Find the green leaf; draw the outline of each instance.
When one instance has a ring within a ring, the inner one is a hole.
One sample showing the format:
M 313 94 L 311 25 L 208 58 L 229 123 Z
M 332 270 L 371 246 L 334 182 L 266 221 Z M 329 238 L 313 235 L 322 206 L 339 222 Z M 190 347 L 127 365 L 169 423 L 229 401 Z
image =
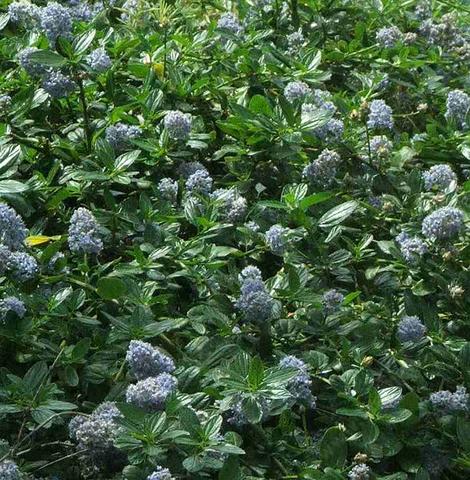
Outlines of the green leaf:
M 69 386 L 77 386 L 79 382 L 79 378 L 76 370 L 71 365 L 67 365 L 64 372 L 66 381 Z
M 94 39 L 96 34 L 96 30 L 92 30 L 83 33 L 75 38 L 72 45 L 73 46 L 73 50 L 76 55 L 80 55 L 84 53 L 89 46 L 90 46 Z
M 310 207 L 316 204 L 321 203 L 328 200 L 333 197 L 333 194 L 328 192 L 319 192 L 308 196 L 304 198 L 300 201 L 299 206 L 302 210 L 306 210 Z
M 338 427 L 330 427 L 325 433 L 320 443 L 320 458 L 323 466 L 336 467 L 341 467 L 346 460 L 348 449 L 345 436 L 342 430 Z
M 219 472 L 218 476 L 218 480 L 241 480 L 241 473 L 239 465 L 239 461 L 237 457 L 233 456 L 229 456 L 221 470 Z
M 21 193 L 26 191 L 30 188 L 29 187 L 23 183 L 13 180 L 4 180 L 0 181 L 0 195 L 5 194 Z
M 0 148 L 0 174 L 4 173 L 16 164 L 21 154 L 21 149 L 19 145 L 14 145 L 8 144 L 10 145 L 5 145 Z
M 116 277 L 105 277 L 98 280 L 97 285 L 97 291 L 100 296 L 106 300 L 110 300 L 115 299 L 121 297 L 126 293 L 127 289 L 126 285 L 120 278 Z
M 349 217 L 357 208 L 359 204 L 355 200 L 351 200 L 335 207 L 331 209 L 322 216 L 319 221 L 319 226 L 323 228 L 330 228 L 337 225 L 341 223 Z
M 260 95 L 254 95 L 251 99 L 249 103 L 249 108 L 252 112 L 265 115 L 269 117 L 272 116 L 272 110 L 271 106 L 266 98 Z
M 62 56 L 52 51 L 46 50 L 39 50 L 31 53 L 29 57 L 32 62 L 56 68 L 63 66 L 66 62 L 66 59 Z
M 246 416 L 249 422 L 255 424 L 260 422 L 262 418 L 262 407 L 258 401 L 251 397 L 248 397 L 242 400 L 242 411 Z
M 470 342 L 466 342 L 459 352 L 459 361 L 463 371 L 469 371 L 470 369 Z
M 457 437 L 461 446 L 463 447 L 466 452 L 470 452 L 470 422 L 460 416 L 457 420 L 456 430 L 457 432 Z

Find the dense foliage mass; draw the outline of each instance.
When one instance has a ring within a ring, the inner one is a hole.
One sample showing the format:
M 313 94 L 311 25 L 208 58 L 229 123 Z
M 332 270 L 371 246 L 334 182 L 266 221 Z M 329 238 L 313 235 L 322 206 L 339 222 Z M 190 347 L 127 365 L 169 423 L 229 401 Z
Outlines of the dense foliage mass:
M 40 479 L 102 479 L 157 480 L 188 479 L 462 480 L 470 476 L 470 248 L 469 243 L 470 177 L 470 6 L 463 0 L 237 0 L 109 0 L 13 1 L 3 1 L 0 21 L 0 480 Z

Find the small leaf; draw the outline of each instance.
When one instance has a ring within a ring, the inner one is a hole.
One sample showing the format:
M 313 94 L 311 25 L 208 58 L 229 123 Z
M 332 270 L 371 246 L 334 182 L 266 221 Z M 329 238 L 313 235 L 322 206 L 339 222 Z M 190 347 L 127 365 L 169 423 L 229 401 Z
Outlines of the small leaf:
M 335 207 L 331 209 L 322 216 L 319 221 L 319 226 L 323 228 L 330 228 L 337 225 L 341 223 L 349 217 L 357 208 L 358 204 L 355 200 L 351 200 Z
M 341 467 L 344 463 L 346 459 L 348 449 L 345 436 L 339 427 L 330 427 L 325 433 L 320 443 L 320 457 L 323 465 L 333 467 Z
M 105 277 L 98 280 L 97 285 L 97 291 L 100 296 L 106 300 L 110 300 L 118 298 L 124 295 L 127 289 L 126 285 L 120 278 L 116 277 Z
M 66 63 L 66 59 L 62 56 L 52 51 L 46 50 L 38 50 L 40 51 L 33 52 L 29 55 L 29 59 L 33 62 L 36 63 L 57 68 L 62 66 Z
M 0 195 L 3 194 L 21 193 L 26 191 L 30 188 L 29 187 L 23 183 L 13 180 L 4 180 L 0 181 Z
M 74 39 L 72 46 L 75 54 L 80 55 L 85 52 L 88 47 L 90 46 L 93 41 L 96 34 L 96 30 L 89 30 L 91 31 L 85 32 Z

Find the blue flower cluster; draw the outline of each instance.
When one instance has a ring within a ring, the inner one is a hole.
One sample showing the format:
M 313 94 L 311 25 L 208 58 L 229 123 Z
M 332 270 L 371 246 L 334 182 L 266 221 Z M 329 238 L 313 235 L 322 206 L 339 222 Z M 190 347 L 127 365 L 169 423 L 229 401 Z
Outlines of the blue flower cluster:
M 331 289 L 324 293 L 322 300 L 323 310 L 326 315 L 329 315 L 339 310 L 344 299 L 344 295 L 339 292 L 335 289 Z
M 46 6 L 40 9 L 39 18 L 40 16 L 40 25 L 51 44 L 54 45 L 59 37 L 70 38 L 72 29 L 72 18 L 68 9 L 56 2 L 49 2 Z
M 222 14 L 217 23 L 217 28 L 228 31 L 237 36 L 243 33 L 243 28 L 240 23 L 237 17 L 230 12 Z
M 180 111 L 168 111 L 164 118 L 164 126 L 170 138 L 176 140 L 186 140 L 189 136 L 191 132 L 192 124 L 192 120 L 191 115 L 184 113 Z
M 26 312 L 26 308 L 23 301 L 20 300 L 16 297 L 11 296 L 0 300 L 0 322 L 4 322 L 9 311 L 10 312 L 14 312 L 18 317 L 23 318 Z
M 243 314 L 246 320 L 260 323 L 271 319 L 274 302 L 272 298 L 267 291 L 261 276 L 261 272 L 255 267 L 247 267 L 240 273 L 241 285 L 241 294 L 235 305 Z
M 402 40 L 403 35 L 399 28 L 395 26 L 389 27 L 384 27 L 377 31 L 376 36 L 377 41 L 382 47 L 387 48 L 393 48 L 396 44 Z
M 374 157 L 381 158 L 385 158 L 389 156 L 392 150 L 393 146 L 392 142 L 384 135 L 373 136 L 370 140 L 370 149 L 371 153 Z
M 9 18 L 13 23 L 24 26 L 26 28 L 32 28 L 38 25 L 40 17 L 40 8 L 33 4 L 28 1 L 22 1 L 16 1 L 9 4 L 8 9 Z
M 222 205 L 222 216 L 230 223 L 236 223 L 242 221 L 246 214 L 247 208 L 247 202 L 245 198 L 241 196 L 237 189 L 234 188 L 230 189 L 219 189 L 214 191 L 211 195 L 212 198 Z
M 464 228 L 464 216 L 462 211 L 453 207 L 445 206 L 433 212 L 424 218 L 422 225 L 422 231 L 423 235 L 431 240 L 445 240 L 453 238 L 461 232 Z
M 71 217 L 68 233 L 68 241 L 69 247 L 72 252 L 78 252 L 94 254 L 98 254 L 103 249 L 103 243 L 99 234 L 99 226 L 93 214 L 87 209 L 80 207 L 74 211 Z
M 292 368 L 298 370 L 299 373 L 292 379 L 288 382 L 286 388 L 294 398 L 302 404 L 313 410 L 316 406 L 316 399 L 310 390 L 312 382 L 308 374 L 307 365 L 301 360 L 291 355 L 280 360 L 279 365 L 282 368 Z
M 127 352 L 126 359 L 129 365 L 130 371 L 133 376 L 139 380 L 155 376 L 161 373 L 170 373 L 174 371 L 175 367 L 173 360 L 168 356 L 156 349 L 149 343 L 137 340 L 132 340 L 129 345 Z
M 448 121 L 452 121 L 461 129 L 466 128 L 467 124 L 467 117 L 470 111 L 470 96 L 466 93 L 460 90 L 456 89 L 449 92 L 447 97 L 445 117 Z
M 373 100 L 369 107 L 369 113 L 367 122 L 367 126 L 372 129 L 392 129 L 394 124 L 392 113 L 392 109 L 386 104 L 384 100 Z
M 115 150 L 119 152 L 124 150 L 131 145 L 131 140 L 138 138 L 142 134 L 142 130 L 138 127 L 133 125 L 128 125 L 121 123 L 115 123 L 117 124 L 107 127 L 105 135 L 106 139 L 109 143 Z
M 105 49 L 105 48 L 101 47 L 94 50 L 86 57 L 86 61 L 90 68 L 98 73 L 103 72 L 107 70 L 111 67 L 112 63 L 110 58 Z
M 147 477 L 147 480 L 172 480 L 173 478 L 169 470 L 169 469 L 161 467 L 162 466 L 156 466 L 156 468 L 154 472 Z
M 265 238 L 266 242 L 270 249 L 273 254 L 277 255 L 283 255 L 285 251 L 288 244 L 288 234 L 290 231 L 290 229 L 277 224 L 270 227 L 268 231 L 265 234 Z
M 197 170 L 187 178 L 185 185 L 188 192 L 192 194 L 200 194 L 207 195 L 211 192 L 212 188 L 213 180 L 208 171 L 204 168 Z
M 11 271 L 13 278 L 21 282 L 33 279 L 37 275 L 38 271 L 38 266 L 37 262 L 35 258 L 29 254 L 25 252 L 13 252 L 10 257 L 6 266 Z
M 6 111 L 10 109 L 12 101 L 11 96 L 7 94 L 3 94 L 1 95 L 0 96 L 0 116 L 5 115 Z
M 426 328 L 419 318 L 416 316 L 404 316 L 399 322 L 397 334 L 398 338 L 402 343 L 407 342 L 416 342 L 423 338 L 426 332 Z
M 160 194 L 162 198 L 171 203 L 177 202 L 176 201 L 178 193 L 178 182 L 170 178 L 162 178 L 158 184 L 157 189 Z
M 13 251 L 24 249 L 24 242 L 28 234 L 28 231 L 22 219 L 15 211 L 15 210 L 3 203 L 0 203 L 0 244 Z
M 399 244 L 401 253 L 406 261 L 411 264 L 416 264 L 420 259 L 427 251 L 427 247 L 425 243 L 417 236 L 411 237 L 406 233 L 402 231 L 395 239 L 398 244 Z
M 348 479 L 351 480 L 369 480 L 370 478 L 370 468 L 365 464 L 357 464 L 352 468 L 348 474 Z
M 129 385 L 126 392 L 126 401 L 142 408 L 148 411 L 155 411 L 162 410 L 167 399 L 176 390 L 177 384 L 177 379 L 168 373 L 162 373 L 154 377 L 150 377 L 139 381 L 135 384 Z
M 316 160 L 307 165 L 303 170 L 303 177 L 312 183 L 324 188 L 331 186 L 334 181 L 337 172 L 337 168 L 341 162 L 341 158 L 338 153 L 332 150 L 324 149 Z
M 436 189 L 440 191 L 446 190 L 453 182 L 457 182 L 457 176 L 450 167 L 446 164 L 440 164 L 431 167 L 431 168 L 423 173 L 424 186 L 426 190 Z
M 21 476 L 21 473 L 16 463 L 10 460 L 5 460 L 0 463 L 0 480 L 19 480 Z
M 286 99 L 290 102 L 299 101 L 303 101 L 310 92 L 310 88 L 305 82 L 299 81 L 294 81 L 287 84 L 284 89 L 284 95 Z
M 90 460 L 98 466 L 109 462 L 109 459 L 113 457 L 118 458 L 121 456 L 114 443 L 120 432 L 120 427 L 117 421 L 122 416 L 116 406 L 113 402 L 104 402 L 98 406 L 90 416 L 78 415 L 73 418 L 69 424 L 69 437 L 76 443 L 79 450 L 83 451 L 83 456 Z
M 447 390 L 438 391 L 431 394 L 429 399 L 433 407 L 448 413 L 461 411 L 466 413 L 470 408 L 470 396 L 467 392 L 465 387 L 459 385 L 454 393 Z
M 76 85 L 69 77 L 65 75 L 61 72 L 57 70 L 53 70 L 46 73 L 43 79 L 42 86 L 45 91 L 53 98 L 60 98 L 68 96 L 75 89 Z

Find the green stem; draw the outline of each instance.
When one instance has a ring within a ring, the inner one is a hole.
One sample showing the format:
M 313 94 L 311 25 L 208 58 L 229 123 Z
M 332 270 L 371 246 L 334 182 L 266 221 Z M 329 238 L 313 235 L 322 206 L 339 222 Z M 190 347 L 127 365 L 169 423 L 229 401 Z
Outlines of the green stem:
M 91 152 L 91 127 L 88 109 L 83 82 L 82 77 L 78 76 L 79 95 L 80 101 L 82 108 L 84 121 L 84 125 L 86 144 L 87 152 Z

